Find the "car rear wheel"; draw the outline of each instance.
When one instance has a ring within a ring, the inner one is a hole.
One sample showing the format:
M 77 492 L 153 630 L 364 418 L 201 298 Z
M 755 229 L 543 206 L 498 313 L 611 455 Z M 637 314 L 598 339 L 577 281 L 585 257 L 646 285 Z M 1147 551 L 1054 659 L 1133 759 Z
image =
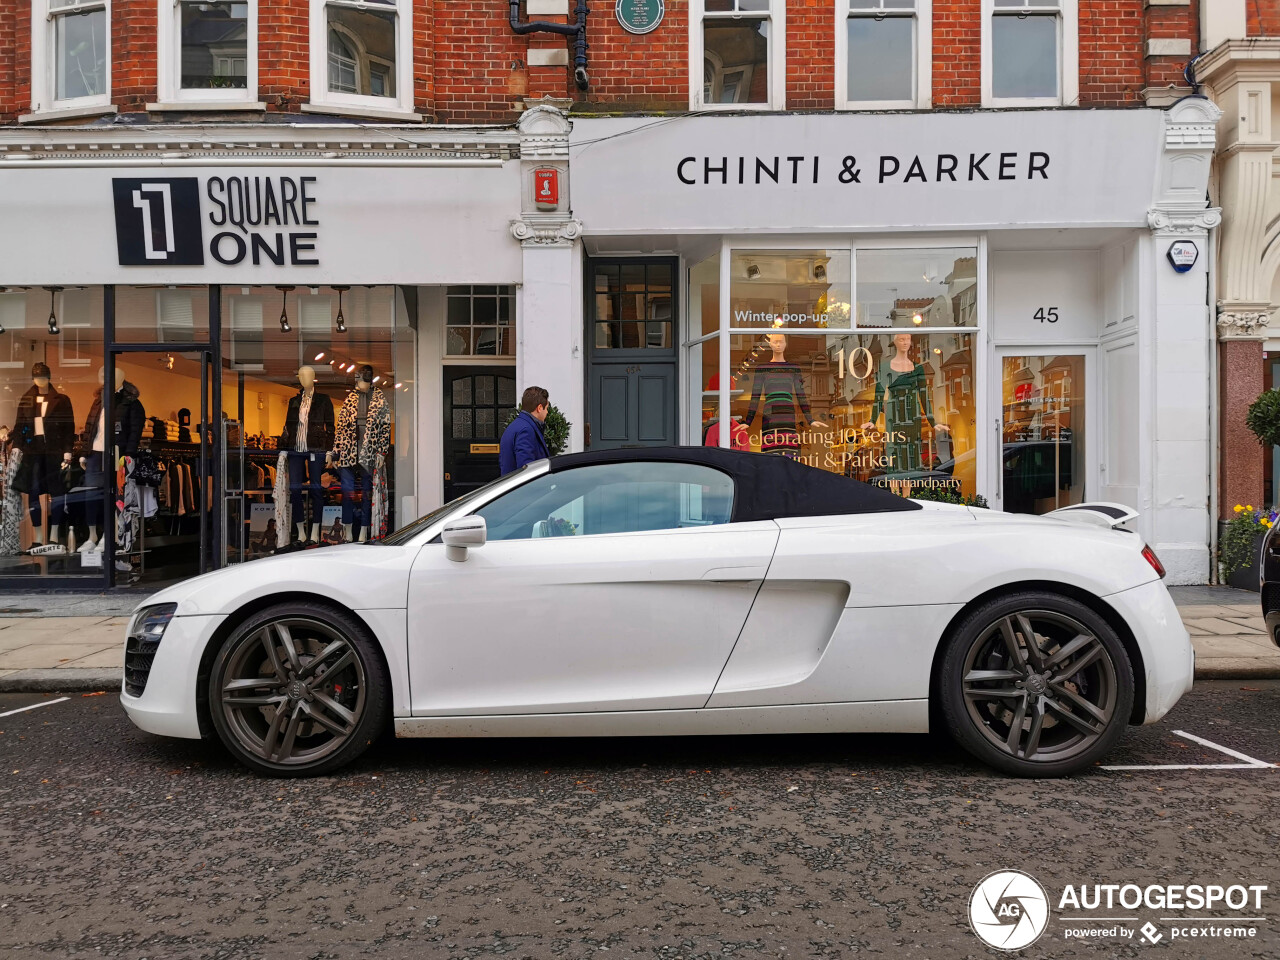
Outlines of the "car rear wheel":
M 988 602 L 965 618 L 953 635 L 943 659 L 939 691 L 942 710 L 951 735 L 975 757 L 1004 772 L 1027 777 L 1059 777 L 1089 766 L 1112 748 L 1127 726 L 1135 695 L 1131 662 L 1117 634 L 1103 618 L 1081 602 L 1053 593 L 1025 592 Z
M 253 615 L 226 638 L 213 663 L 208 687 L 210 714 L 221 741 L 238 760 L 257 771 L 281 777 L 314 775 L 329 772 L 355 760 L 378 736 L 388 721 L 389 680 L 384 664 L 367 629 L 353 615 L 317 604 L 280 604 Z

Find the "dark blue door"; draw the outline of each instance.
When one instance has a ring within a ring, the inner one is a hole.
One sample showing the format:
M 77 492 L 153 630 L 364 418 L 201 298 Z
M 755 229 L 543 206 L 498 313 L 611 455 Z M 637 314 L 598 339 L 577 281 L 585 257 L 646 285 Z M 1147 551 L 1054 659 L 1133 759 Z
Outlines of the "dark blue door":
M 586 272 L 587 285 L 588 401 L 587 445 L 593 449 L 673 445 L 678 443 L 678 366 L 677 261 L 671 258 L 589 259 Z

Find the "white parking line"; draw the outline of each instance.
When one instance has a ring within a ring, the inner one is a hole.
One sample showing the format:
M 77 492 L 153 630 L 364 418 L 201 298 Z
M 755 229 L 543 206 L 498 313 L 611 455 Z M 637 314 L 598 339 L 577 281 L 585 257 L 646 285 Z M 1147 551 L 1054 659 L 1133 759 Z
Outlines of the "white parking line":
M 1149 770 L 1186 770 L 1190 769 L 1211 770 L 1244 769 L 1276 769 L 1277 765 L 1256 759 L 1244 754 L 1181 730 L 1174 730 L 1174 735 L 1191 741 L 1237 759 L 1244 762 L 1236 763 L 1208 764 L 1165 764 L 1143 765 L 1103 765 L 1101 769 L 1116 771 Z
M 71 699 L 67 697 L 61 697 L 51 700 L 45 701 L 0 713 L 0 718 L 6 717 L 15 714 L 55 704 Z

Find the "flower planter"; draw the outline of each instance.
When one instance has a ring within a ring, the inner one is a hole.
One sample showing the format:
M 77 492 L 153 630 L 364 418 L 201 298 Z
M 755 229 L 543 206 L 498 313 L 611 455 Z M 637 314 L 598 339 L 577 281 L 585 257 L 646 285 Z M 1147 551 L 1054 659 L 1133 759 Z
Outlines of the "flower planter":
M 1260 572 L 1259 563 L 1265 534 L 1258 534 L 1254 538 L 1250 554 L 1251 559 L 1248 564 L 1233 572 L 1226 580 L 1226 585 L 1240 589 L 1248 590 L 1256 593 L 1260 591 L 1259 578 Z M 1220 524 L 1219 532 L 1221 537 L 1225 524 Z

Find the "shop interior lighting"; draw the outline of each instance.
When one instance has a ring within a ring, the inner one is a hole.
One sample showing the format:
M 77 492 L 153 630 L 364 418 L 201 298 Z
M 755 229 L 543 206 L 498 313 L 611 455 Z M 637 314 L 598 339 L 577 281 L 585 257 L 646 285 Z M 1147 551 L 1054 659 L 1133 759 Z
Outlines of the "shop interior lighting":
M 279 320 L 281 333 L 287 333 L 291 332 L 291 326 L 288 319 L 286 310 L 287 296 L 288 292 L 293 290 L 295 286 L 289 285 L 277 285 L 277 287 L 282 293 L 282 308 Z
M 344 292 L 350 288 L 346 285 L 335 286 L 330 287 L 338 292 L 338 308 L 336 318 L 336 332 L 340 334 L 345 334 L 347 330 L 344 317 L 342 301 Z
M 8 288 L 0 285 L 0 294 L 7 292 Z M 0 325 L 0 335 L 3 335 L 6 331 L 1 322 Z
M 749 264 L 746 269 L 746 275 L 748 279 L 757 279 L 761 276 L 761 271 L 759 266 L 755 264 Z
M 379 375 L 375 375 L 373 379 L 372 383 L 376 384 L 380 381 L 381 377 Z
M 55 309 L 56 294 L 64 288 L 60 286 L 47 286 L 43 288 L 50 292 L 51 300 L 50 314 L 48 320 L 48 327 L 50 335 L 58 335 L 60 332 L 57 321 Z
M 935 347 L 934 349 L 933 347 L 933 353 L 938 355 L 942 352 L 940 348 Z
M 813 271 L 815 279 L 820 281 L 826 279 L 826 267 L 822 264 L 815 264 Z
M 314 359 L 315 362 L 318 362 L 324 359 L 325 353 L 322 351 L 316 355 Z
M 915 313 L 912 317 L 913 324 L 918 326 L 923 323 L 923 316 L 919 313 Z

